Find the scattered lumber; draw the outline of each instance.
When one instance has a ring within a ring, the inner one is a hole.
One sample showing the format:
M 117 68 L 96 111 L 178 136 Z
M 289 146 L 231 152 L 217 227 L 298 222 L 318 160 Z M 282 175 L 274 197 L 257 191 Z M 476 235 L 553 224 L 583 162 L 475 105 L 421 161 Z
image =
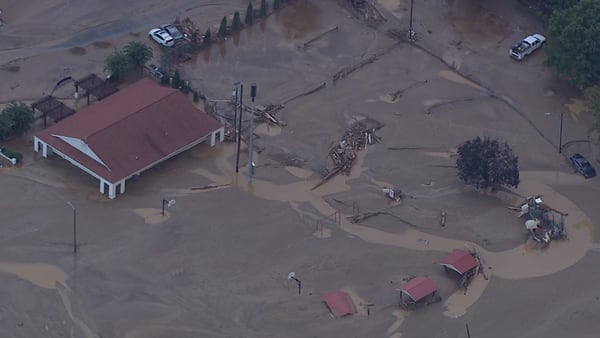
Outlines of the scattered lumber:
M 229 186 L 231 184 L 227 183 L 229 184 L 210 185 L 208 185 L 197 187 L 192 187 L 189 189 L 194 190 L 206 190 L 213 189 L 221 187 Z

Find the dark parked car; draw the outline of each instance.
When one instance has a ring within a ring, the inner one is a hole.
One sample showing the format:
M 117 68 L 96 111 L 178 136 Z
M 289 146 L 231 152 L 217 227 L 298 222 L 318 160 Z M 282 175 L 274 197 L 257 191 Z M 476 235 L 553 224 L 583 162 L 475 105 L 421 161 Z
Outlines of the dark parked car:
M 171 35 L 174 40 L 178 40 L 183 38 L 184 37 L 182 33 L 172 24 L 163 24 L 158 27 Z
M 591 178 L 595 176 L 596 176 L 596 172 L 592 165 L 590 163 L 585 157 L 578 153 L 577 153 L 570 157 L 570 159 L 571 163 L 578 173 L 582 174 L 585 178 Z
M 161 79 L 165 76 L 166 76 L 165 72 L 162 70 L 157 66 L 153 64 L 149 64 L 148 67 L 150 74 L 151 74 L 160 80 Z

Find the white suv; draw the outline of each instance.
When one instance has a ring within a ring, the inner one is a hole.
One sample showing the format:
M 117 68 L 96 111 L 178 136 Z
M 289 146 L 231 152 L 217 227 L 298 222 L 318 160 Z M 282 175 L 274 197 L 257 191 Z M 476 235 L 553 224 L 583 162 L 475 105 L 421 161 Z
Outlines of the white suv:
M 148 34 L 150 38 L 151 38 L 160 45 L 170 47 L 174 45 L 174 40 L 172 36 L 170 34 L 163 30 L 158 28 L 151 29 Z

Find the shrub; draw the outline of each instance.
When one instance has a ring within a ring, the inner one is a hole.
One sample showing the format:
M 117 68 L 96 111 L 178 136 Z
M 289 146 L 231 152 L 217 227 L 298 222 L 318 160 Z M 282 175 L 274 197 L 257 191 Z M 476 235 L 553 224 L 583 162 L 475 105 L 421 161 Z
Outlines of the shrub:
M 251 25 L 253 22 L 253 16 L 254 16 L 252 3 L 250 2 L 249 2 L 246 13 L 245 19 L 245 23 L 249 25 Z
M 239 11 L 236 11 L 234 14 L 232 22 L 232 31 L 236 32 L 240 30 L 242 25 Z
M 14 151 L 8 149 L 4 149 L 2 152 L 3 154 L 9 158 L 13 158 L 18 162 L 20 162 L 22 160 L 23 156 L 20 152 Z

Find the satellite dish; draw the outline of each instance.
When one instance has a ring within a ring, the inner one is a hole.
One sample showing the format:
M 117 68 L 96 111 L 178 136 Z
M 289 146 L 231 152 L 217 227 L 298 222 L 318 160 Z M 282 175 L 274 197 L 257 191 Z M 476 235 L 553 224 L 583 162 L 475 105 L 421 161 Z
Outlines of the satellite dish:
M 295 276 L 295 272 L 290 272 L 288 275 L 288 279 L 293 279 Z
M 167 204 L 167 207 L 173 207 L 171 206 L 175 205 L 176 201 L 173 199 L 171 200 L 169 200 Z

